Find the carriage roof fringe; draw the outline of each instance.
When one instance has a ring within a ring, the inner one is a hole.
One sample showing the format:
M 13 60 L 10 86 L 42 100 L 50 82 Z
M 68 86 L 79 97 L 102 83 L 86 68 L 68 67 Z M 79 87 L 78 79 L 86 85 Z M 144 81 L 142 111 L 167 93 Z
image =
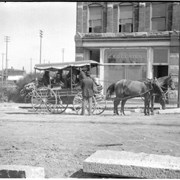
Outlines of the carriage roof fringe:
M 100 65 L 103 65 L 98 62 L 91 60 L 84 60 L 82 61 L 75 61 L 71 62 L 57 63 L 40 64 L 36 64 L 34 68 L 34 69 L 39 70 L 58 71 L 56 70 L 67 69 L 73 67 L 81 67 L 89 65 L 92 67 L 96 67 Z

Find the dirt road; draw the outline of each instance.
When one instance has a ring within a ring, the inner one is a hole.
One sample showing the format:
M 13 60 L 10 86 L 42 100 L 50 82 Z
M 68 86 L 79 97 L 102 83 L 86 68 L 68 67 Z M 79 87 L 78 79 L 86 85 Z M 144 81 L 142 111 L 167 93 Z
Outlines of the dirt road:
M 56 115 L 38 115 L 30 113 L 25 110 L 20 109 L 16 106 L 12 105 L 13 106 L 1 106 L 0 113 L 0 135 L 1 139 L 0 144 L 0 159 L 1 165 L 20 165 L 39 166 L 45 168 L 45 173 L 47 178 L 60 178 L 73 177 L 77 178 L 86 177 L 93 177 L 82 172 L 82 165 L 84 160 L 97 150 L 104 149 L 102 150 L 108 149 L 120 151 L 143 152 L 148 153 L 165 155 L 180 156 L 180 115 L 164 115 L 144 116 L 143 113 L 132 113 L 126 116 L 113 116 L 111 111 L 99 116 L 82 116 L 70 114 Z

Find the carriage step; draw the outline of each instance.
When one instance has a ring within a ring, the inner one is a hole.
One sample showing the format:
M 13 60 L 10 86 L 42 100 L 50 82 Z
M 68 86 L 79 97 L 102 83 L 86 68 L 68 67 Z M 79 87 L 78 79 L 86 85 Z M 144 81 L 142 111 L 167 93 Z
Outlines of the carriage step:
M 160 155 L 141 153 L 137 153 L 122 151 L 100 150 L 98 150 L 84 161 L 83 164 L 83 171 L 87 173 L 91 173 L 101 175 L 108 175 L 112 177 L 114 176 L 117 177 L 140 178 L 145 178 L 152 179 L 159 178 L 157 179 L 164 178 L 162 179 L 168 178 L 179 179 L 180 177 L 180 157 L 175 157 L 167 155 Z

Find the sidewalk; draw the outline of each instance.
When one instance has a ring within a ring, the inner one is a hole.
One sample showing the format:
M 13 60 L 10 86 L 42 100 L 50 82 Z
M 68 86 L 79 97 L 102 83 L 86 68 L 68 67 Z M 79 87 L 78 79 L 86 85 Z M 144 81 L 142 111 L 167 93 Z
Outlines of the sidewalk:
M 127 100 L 127 101 L 125 105 L 125 109 L 133 109 L 144 108 L 144 101 L 140 98 L 135 98 L 131 99 Z M 174 102 L 170 102 L 172 103 L 166 104 L 166 109 L 175 108 L 177 108 L 177 104 Z M 109 100 L 107 102 L 107 108 L 111 108 L 109 109 L 113 108 L 113 101 Z M 158 103 L 154 103 L 154 108 L 157 109 L 161 109 L 161 105 Z M 120 105 L 119 106 L 120 108 Z
M 125 109 L 139 109 L 144 108 L 144 101 L 140 98 L 135 98 L 127 100 L 127 101 L 125 105 Z M 14 108 L 19 109 L 17 108 L 26 109 L 32 109 L 32 104 L 30 103 L 9 103 L 5 102 L 7 103 L 0 103 L 0 108 L 4 109 L 7 108 Z M 178 108 L 177 107 L 177 103 L 173 102 L 174 103 L 170 102 L 172 103 L 166 104 L 166 109 Z M 112 110 L 114 105 L 113 106 L 113 102 L 112 100 L 109 100 L 105 103 L 107 103 L 106 108 L 107 106 L 107 110 Z M 155 103 L 154 105 L 154 109 L 161 109 L 161 105 L 159 103 Z M 117 107 L 119 108 L 122 106 L 120 105 Z M 71 106 L 73 105 L 68 105 Z

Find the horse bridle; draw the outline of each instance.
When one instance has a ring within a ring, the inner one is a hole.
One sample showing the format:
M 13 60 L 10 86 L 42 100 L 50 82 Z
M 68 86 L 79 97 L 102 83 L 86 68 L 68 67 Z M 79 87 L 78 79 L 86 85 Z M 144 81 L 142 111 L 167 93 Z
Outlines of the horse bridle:
M 163 90 L 165 97 L 165 99 L 167 99 L 166 96 L 169 92 L 170 94 L 170 89 L 168 88 L 171 88 L 169 84 L 170 83 L 167 83 L 167 87 L 164 86 L 165 82 L 162 86 L 161 84 L 161 88 L 164 88 L 165 89 L 165 93 Z M 168 79 L 169 82 L 171 80 L 172 82 L 172 79 Z

